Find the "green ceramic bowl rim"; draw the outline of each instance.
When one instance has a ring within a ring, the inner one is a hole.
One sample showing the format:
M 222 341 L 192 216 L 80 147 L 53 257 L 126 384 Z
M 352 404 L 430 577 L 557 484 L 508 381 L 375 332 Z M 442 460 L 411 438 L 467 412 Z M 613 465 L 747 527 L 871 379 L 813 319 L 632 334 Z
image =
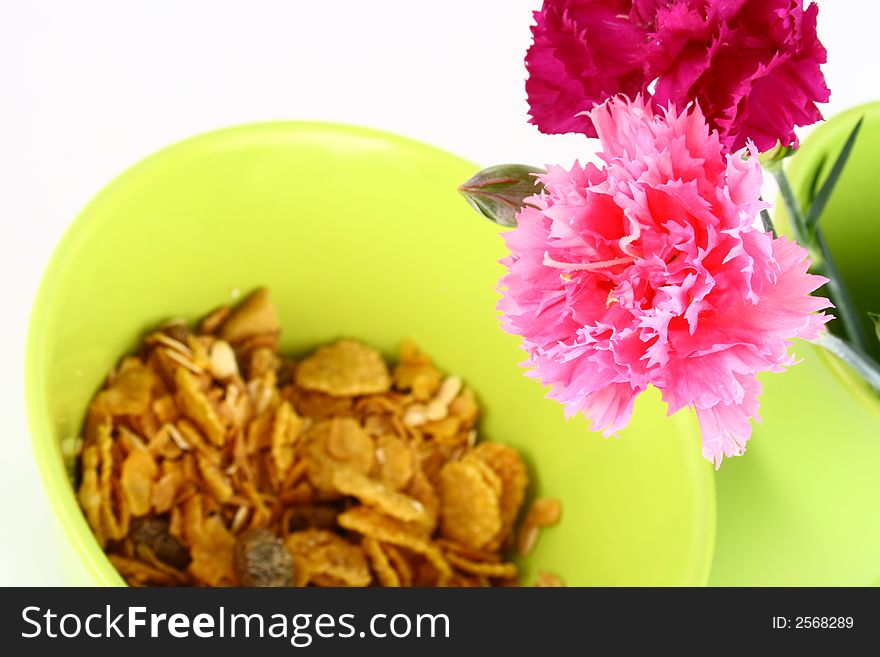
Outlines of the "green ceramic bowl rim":
M 819 126 L 804 140 L 803 145 L 791 161 L 790 175 L 796 196 L 802 203 L 803 199 L 803 186 L 807 180 L 813 180 L 818 166 L 830 166 L 822 157 L 830 152 L 835 152 L 841 148 L 849 133 L 849 125 L 854 123 L 860 115 L 880 115 L 880 100 L 855 106 L 831 117 Z M 823 348 L 816 346 L 813 347 L 827 367 L 873 417 L 880 420 L 880 399 L 867 383 L 846 364 Z M 780 208 L 784 207 L 781 197 L 777 197 L 776 207 Z
M 54 250 L 44 272 L 32 309 L 28 329 L 25 359 L 25 392 L 32 447 L 51 508 L 62 531 L 61 539 L 68 541 L 87 574 L 96 585 L 126 586 L 124 581 L 97 546 L 92 533 L 81 511 L 64 465 L 60 447 L 52 438 L 52 430 L 46 408 L 44 372 L 46 355 L 42 348 L 46 337 L 45 327 L 53 294 L 68 261 L 74 253 L 79 242 L 91 227 L 88 215 L 119 185 L 131 177 L 160 164 L 169 156 L 178 157 L 182 152 L 214 141 L 282 129 L 311 130 L 343 136 L 375 138 L 424 153 L 468 163 L 476 170 L 477 166 L 447 151 L 414 139 L 375 129 L 342 123 L 315 121 L 281 120 L 240 124 L 202 133 L 168 145 L 127 168 L 108 183 L 89 201 L 67 228 Z M 703 495 L 707 523 L 703 564 L 694 564 L 692 586 L 704 586 L 708 580 L 713 560 L 717 521 L 716 514 L 714 480 L 711 476 L 695 476 L 697 495 Z

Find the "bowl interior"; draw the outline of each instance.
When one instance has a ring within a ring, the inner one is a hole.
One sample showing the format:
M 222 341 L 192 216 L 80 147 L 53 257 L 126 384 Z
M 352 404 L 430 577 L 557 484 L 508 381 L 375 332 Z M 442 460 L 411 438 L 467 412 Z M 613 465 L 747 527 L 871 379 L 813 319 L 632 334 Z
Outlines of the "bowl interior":
M 98 583 L 121 583 L 81 516 L 62 462 L 59 443 L 79 432 L 86 404 L 118 357 L 134 347 L 144 330 L 169 317 L 194 317 L 261 284 L 271 288 L 283 325 L 283 350 L 297 356 L 320 343 L 345 335 L 364 339 L 392 357 L 403 337 L 412 337 L 446 371 L 460 374 L 475 390 L 485 409 L 481 435 L 523 449 L 533 477 L 533 492 L 563 499 L 563 521 L 543 534 L 535 551 L 523 564 L 528 583 L 540 568 L 561 574 L 570 585 L 701 584 L 707 579 L 714 539 L 714 489 L 710 466 L 702 461 L 693 417 L 683 413 L 668 419 L 658 396 L 649 393 L 638 405 L 632 426 L 616 441 L 588 432 L 581 418 L 568 422 L 539 384 L 522 376 L 517 340 L 500 332 L 494 308 L 503 247 L 497 227 L 476 217 L 454 190 L 477 167 L 453 156 L 409 140 L 355 128 L 307 123 L 272 123 L 233 128 L 188 140 L 145 160 L 111 184 L 83 212 L 63 240 L 48 269 L 34 311 L 29 341 L 28 392 L 35 450 L 65 536 Z

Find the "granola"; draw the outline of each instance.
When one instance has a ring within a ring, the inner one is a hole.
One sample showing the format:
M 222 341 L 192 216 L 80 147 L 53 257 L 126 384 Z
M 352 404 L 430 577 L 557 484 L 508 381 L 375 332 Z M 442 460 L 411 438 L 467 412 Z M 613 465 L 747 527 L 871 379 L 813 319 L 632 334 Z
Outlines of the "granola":
M 90 405 L 80 452 L 78 500 L 98 542 L 130 585 L 271 586 L 483 586 L 516 584 L 519 568 L 507 558 L 514 543 L 527 552 L 534 545 L 538 529 L 559 521 L 559 503 L 551 499 L 534 502 L 516 540 L 514 533 L 528 487 L 527 469 L 515 448 L 477 439 L 478 404 L 474 393 L 456 376 L 443 374 L 413 342 L 405 341 L 393 368 L 372 346 L 347 338 L 320 347 L 297 362 L 278 353 L 281 323 L 267 290 L 260 289 L 235 308 L 216 309 L 194 329 L 179 320 L 164 323 L 146 337 L 138 354 L 124 357 Z M 543 585 L 561 583 L 556 576 L 542 575 Z

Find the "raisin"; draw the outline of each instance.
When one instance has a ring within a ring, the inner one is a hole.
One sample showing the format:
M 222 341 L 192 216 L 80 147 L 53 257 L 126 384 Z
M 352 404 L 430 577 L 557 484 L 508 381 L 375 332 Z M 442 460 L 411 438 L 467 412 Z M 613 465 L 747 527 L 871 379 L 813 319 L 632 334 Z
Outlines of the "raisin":
M 170 533 L 168 520 L 153 515 L 133 520 L 132 526 L 131 537 L 135 542 L 147 546 L 159 560 L 177 569 L 185 569 L 189 564 L 191 560 L 188 550 Z
M 293 559 L 283 543 L 273 532 L 265 528 L 257 528 L 245 532 L 238 537 L 235 548 L 235 568 L 242 586 L 253 587 L 279 587 L 292 586 L 293 578 Z

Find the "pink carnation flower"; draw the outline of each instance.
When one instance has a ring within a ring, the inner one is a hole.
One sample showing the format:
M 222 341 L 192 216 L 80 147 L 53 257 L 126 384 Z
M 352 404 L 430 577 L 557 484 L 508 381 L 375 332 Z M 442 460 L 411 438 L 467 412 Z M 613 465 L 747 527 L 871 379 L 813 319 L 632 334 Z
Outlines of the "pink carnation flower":
M 583 113 L 616 93 L 649 95 L 649 85 L 656 80 L 653 96 L 657 108 L 672 102 L 681 107 L 698 100 L 712 129 L 717 130 L 727 151 L 743 148 L 750 139 L 762 151 L 772 148 L 779 139 L 784 145 L 797 145 L 794 126 L 811 124 L 823 118 L 815 102 L 828 102 L 829 92 L 819 66 L 826 61 L 826 52 L 816 34 L 817 5 L 811 4 L 805 11 L 802 0 L 547 0 L 535 15 L 534 42 L 525 59 L 529 74 L 526 85 L 533 122 L 545 133 L 581 132 L 595 137 L 595 128 Z
M 523 337 L 531 375 L 551 387 L 549 396 L 566 405 L 569 416 L 582 411 L 594 428 L 610 435 L 628 424 L 636 396 L 651 384 L 660 389 L 671 413 L 685 406 L 695 406 L 703 434 L 703 455 L 718 466 L 724 456 L 741 455 L 751 434 L 750 418 L 758 418 L 759 371 L 779 371 L 794 361 L 787 351 L 791 338 L 815 339 L 829 317 L 817 312 L 831 305 L 826 299 L 809 295 L 827 280 L 807 273 L 808 253 L 795 243 L 755 228 L 756 217 L 767 205 L 760 200 L 761 172 L 755 148 L 724 156 L 718 135 L 710 130 L 698 105 L 679 114 L 672 108 L 657 113 L 639 97 L 633 102 L 618 96 L 588 113 L 602 143 L 604 167 L 574 165 L 570 171 L 553 166 L 540 178 L 546 189 L 518 213 L 518 227 L 505 234 L 511 255 L 502 262 L 508 269 L 500 284 L 502 295 L 499 305 L 505 330 Z

